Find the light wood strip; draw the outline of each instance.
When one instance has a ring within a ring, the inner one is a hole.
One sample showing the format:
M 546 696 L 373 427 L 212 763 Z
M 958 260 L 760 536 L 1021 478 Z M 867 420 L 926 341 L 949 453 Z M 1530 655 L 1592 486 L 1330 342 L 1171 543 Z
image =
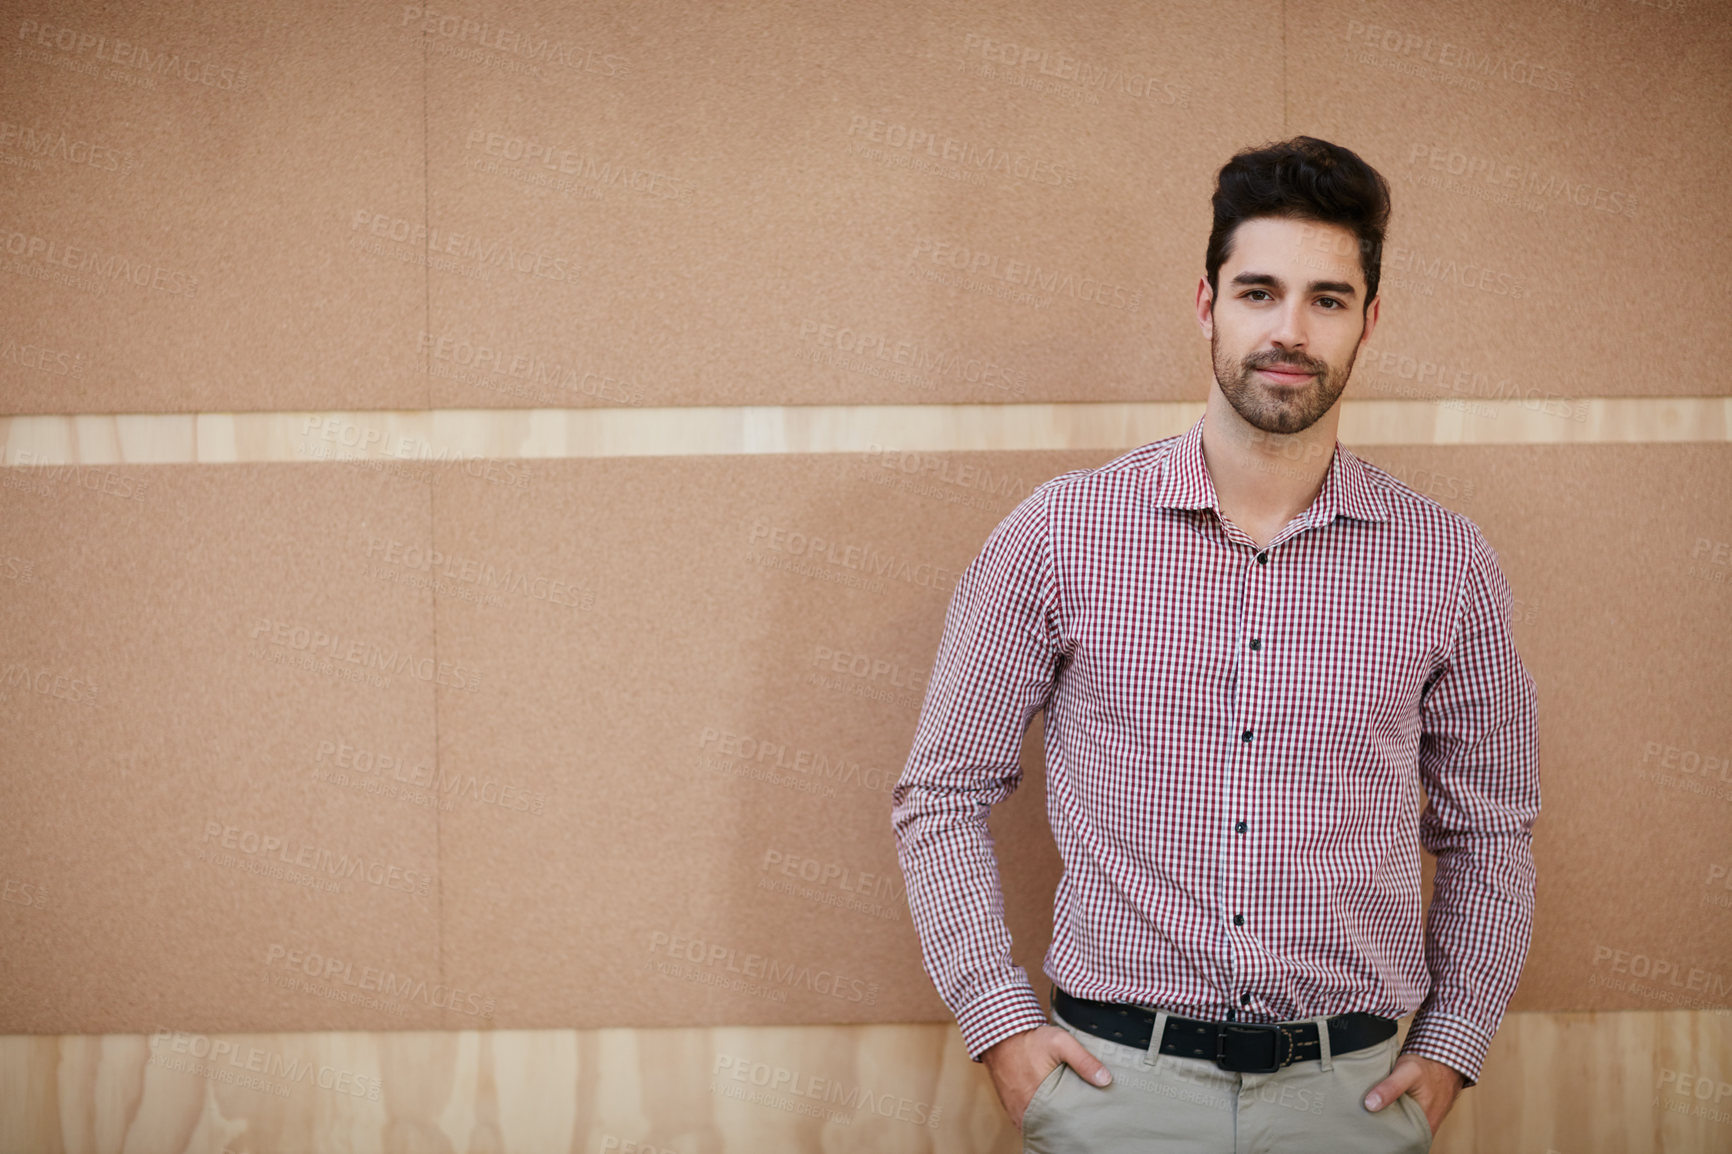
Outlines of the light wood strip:
M 5 465 L 311 461 L 348 456 L 517 459 L 714 454 L 865 452 L 877 446 L 929 451 L 1132 448 L 1182 431 L 1203 414 L 1202 402 L 1139 404 L 849 406 L 538 410 L 468 410 L 20 416 L 0 419 L 0 459 Z M 1575 399 L 1563 413 L 1523 402 L 1345 401 L 1339 437 L 1349 445 L 1670 442 L 1726 441 L 1732 434 L 1732 397 L 1656 398 Z
M 947 1024 L 717 1029 L 221 1035 L 0 1036 L 0 1151 L 314 1151 L 323 1150 L 588 1151 L 676 1151 L 680 1154 L 824 1150 L 1011 1154 L 1019 1148 L 982 1068 L 968 1061 L 955 1029 Z M 1459 1099 L 1433 1147 L 1440 1154 L 1670 1154 L 1732 1150 L 1732 1011 L 1508 1014 L 1477 1085 Z

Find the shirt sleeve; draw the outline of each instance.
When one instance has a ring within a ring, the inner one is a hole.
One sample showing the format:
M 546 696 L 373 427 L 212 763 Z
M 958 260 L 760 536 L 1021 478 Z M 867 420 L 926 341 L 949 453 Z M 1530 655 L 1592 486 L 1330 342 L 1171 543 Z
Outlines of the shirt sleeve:
M 964 571 L 953 594 L 910 757 L 892 795 L 892 822 L 913 921 L 921 942 L 924 964 L 942 1000 L 956 1017 L 972 1060 L 1005 1037 L 1049 1023 L 1024 969 L 1013 963 L 993 842 L 986 820 L 990 807 L 1013 794 L 1020 782 L 1019 748 L 1031 719 L 1048 701 L 1060 655 L 1054 614 L 1055 592 L 1046 514 L 1047 485 L 1030 494 L 992 533 L 978 557 Z
M 1426 927 L 1425 954 L 1433 988 L 1416 1013 L 1401 1050 L 1448 1064 L 1472 1087 L 1517 981 L 1530 945 L 1536 871 L 1531 852 L 1532 829 L 1540 807 L 1535 687 L 1516 651 L 1510 631 L 1512 596 L 1492 549 L 1477 529 L 1459 604 L 1453 648 L 1423 694 L 1419 768 L 1429 804 L 1420 819 L 1420 842 L 1437 860 Z

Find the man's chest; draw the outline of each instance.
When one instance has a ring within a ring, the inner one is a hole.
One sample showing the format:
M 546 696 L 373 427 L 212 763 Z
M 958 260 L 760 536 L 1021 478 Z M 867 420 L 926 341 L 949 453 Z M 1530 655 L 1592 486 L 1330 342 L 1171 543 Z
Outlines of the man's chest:
M 1076 540 L 1055 554 L 1057 627 L 1065 661 L 1060 690 L 1104 723 L 1146 727 L 1261 725 L 1268 734 L 1308 732 L 1313 741 L 1341 728 L 1402 727 L 1410 723 L 1428 679 L 1449 651 L 1455 583 L 1440 565 L 1390 535 L 1338 525 L 1293 535 L 1262 551 L 1196 529 L 1131 530 Z

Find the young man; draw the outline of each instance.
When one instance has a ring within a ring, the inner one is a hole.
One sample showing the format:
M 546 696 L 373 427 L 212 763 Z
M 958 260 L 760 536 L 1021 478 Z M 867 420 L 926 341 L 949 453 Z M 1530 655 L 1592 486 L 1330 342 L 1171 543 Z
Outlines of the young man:
M 1389 212 L 1387 182 L 1350 150 L 1306 136 L 1235 156 L 1219 173 L 1212 231 L 1195 307 L 1216 375 L 1203 418 L 1184 433 L 1042 485 L 996 528 L 955 589 L 911 756 L 893 795 L 893 827 L 926 968 L 1031 1151 L 1425 1151 L 1460 1088 L 1473 1085 L 1528 951 L 1533 897 L 1532 828 L 1540 806 L 1534 688 L 1509 636 L 1511 596 L 1491 547 L 1471 524 L 1338 445 L 1339 397 L 1377 318 L 1381 246 Z M 1064 866 L 1044 973 L 1055 982 L 1050 1025 L 1022 968 L 1013 964 L 987 810 L 1018 788 L 1020 739 L 1042 709 L 1048 813 Z M 1421 926 L 1420 846 L 1436 855 L 1433 901 Z M 1396 1020 L 1415 1014 L 1398 1056 Z

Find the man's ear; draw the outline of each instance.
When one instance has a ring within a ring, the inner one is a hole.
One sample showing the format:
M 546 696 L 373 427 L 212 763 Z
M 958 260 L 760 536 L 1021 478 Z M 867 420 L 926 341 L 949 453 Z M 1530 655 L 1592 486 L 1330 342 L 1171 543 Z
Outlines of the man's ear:
M 1380 309 L 1381 295 L 1369 301 L 1364 316 L 1364 326 L 1360 343 L 1361 348 L 1371 339 L 1372 333 L 1378 322 Z
M 1205 273 L 1200 279 L 1196 303 L 1196 314 L 1199 326 L 1205 339 L 1212 339 L 1214 298 Z

